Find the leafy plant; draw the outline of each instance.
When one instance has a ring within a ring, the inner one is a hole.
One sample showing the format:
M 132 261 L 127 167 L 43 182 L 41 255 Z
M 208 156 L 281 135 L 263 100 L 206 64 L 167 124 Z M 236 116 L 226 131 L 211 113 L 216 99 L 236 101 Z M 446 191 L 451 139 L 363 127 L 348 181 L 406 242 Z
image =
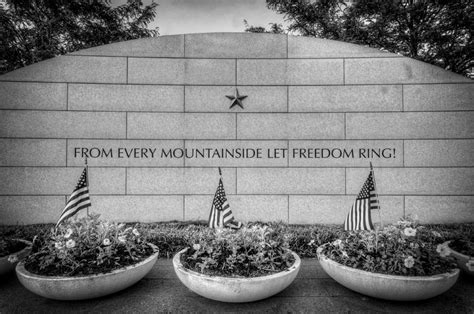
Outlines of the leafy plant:
M 151 247 L 146 236 L 142 234 L 139 228 L 124 225 L 100 220 L 98 215 L 93 215 L 59 225 L 57 230 L 52 229 L 50 234 L 46 238 L 38 239 L 33 244 L 33 253 L 25 259 L 25 268 L 32 273 L 51 276 L 74 276 L 87 275 L 107 272 L 134 264 L 151 255 L 155 249 Z
M 0 237 L 0 257 L 4 257 L 14 253 L 18 252 L 27 246 L 27 244 L 23 242 L 8 238 L 4 237 Z
M 474 244 L 473 242 L 461 239 L 455 239 L 449 243 L 449 247 L 459 253 L 469 256 L 474 256 Z
M 237 230 L 207 230 L 201 234 L 201 238 L 194 240 L 189 246 L 187 250 L 181 257 L 181 261 L 186 268 L 205 274 L 218 276 L 239 277 L 254 277 L 261 276 L 283 271 L 292 266 L 295 260 L 290 250 L 286 236 L 267 226 L 253 226 L 244 228 Z
M 351 232 L 345 233 L 338 239 L 318 249 L 318 253 L 326 256 L 332 260 L 347 266 L 371 272 L 395 275 L 420 276 L 428 276 L 448 272 L 456 267 L 449 255 L 441 243 L 444 239 L 439 232 L 420 225 L 412 219 L 400 220 L 397 225 L 390 225 L 380 230 L 374 232 L 370 231 Z
M 0 74 L 37 62 L 82 49 L 133 39 L 157 36 L 159 31 L 148 29 L 148 25 L 156 18 L 157 2 L 145 6 L 141 0 L 128 0 L 119 5 L 114 4 L 109 0 L 95 0 L 91 1 L 75 0 L 57 0 L 53 1 L 43 0 L 8 0 L 0 2 Z

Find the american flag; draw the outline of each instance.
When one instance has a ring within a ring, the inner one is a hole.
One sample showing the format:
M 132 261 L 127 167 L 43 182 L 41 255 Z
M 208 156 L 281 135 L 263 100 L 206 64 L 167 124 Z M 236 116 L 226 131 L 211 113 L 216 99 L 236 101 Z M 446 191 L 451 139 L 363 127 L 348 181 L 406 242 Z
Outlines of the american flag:
M 208 224 L 210 228 L 218 228 L 227 227 L 235 229 L 238 229 L 242 227 L 242 223 L 235 220 L 226 197 L 222 181 L 220 177 L 218 187 L 215 194 L 211 208 Z
M 379 203 L 375 191 L 375 187 L 372 166 L 371 170 L 367 179 L 364 184 L 351 209 L 346 218 L 344 225 L 344 230 L 348 231 L 367 230 L 374 230 L 371 217 L 371 210 L 375 209 L 379 209 Z
M 92 205 L 89 196 L 89 191 L 87 181 L 87 168 L 85 167 L 74 190 L 71 195 L 57 222 L 56 227 L 63 221 L 68 218 L 76 214 L 80 210 Z

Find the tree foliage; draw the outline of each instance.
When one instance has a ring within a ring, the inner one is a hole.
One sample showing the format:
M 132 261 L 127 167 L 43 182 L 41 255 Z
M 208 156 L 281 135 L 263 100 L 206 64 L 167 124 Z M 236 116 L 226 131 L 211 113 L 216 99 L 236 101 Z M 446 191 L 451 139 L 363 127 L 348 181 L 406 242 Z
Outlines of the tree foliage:
M 401 0 L 374 1 L 370 0 L 347 1 L 339 0 L 266 0 L 267 7 L 283 15 L 289 24 L 287 31 L 294 34 L 338 40 L 355 43 L 381 49 L 413 58 L 437 65 L 457 73 L 466 74 L 474 65 L 474 45 L 472 35 L 474 24 L 474 0 L 447 1 Z M 245 30 L 252 31 L 251 25 Z
M 155 17 L 157 4 L 153 3 L 146 6 L 139 0 L 128 0 L 125 4 L 115 7 L 111 7 L 110 0 L 8 0 L 0 4 L 0 73 L 4 73 L 39 61 L 82 49 L 116 42 L 145 37 L 155 36 L 158 34 L 157 30 L 150 30 L 146 27 Z
M 258 33 L 267 33 L 280 34 L 284 34 L 285 32 L 282 25 L 277 23 L 272 23 L 268 24 L 270 25 L 269 29 L 264 28 L 266 27 L 260 26 L 253 26 L 248 24 L 247 20 L 244 19 L 243 21 L 245 29 L 245 32 Z

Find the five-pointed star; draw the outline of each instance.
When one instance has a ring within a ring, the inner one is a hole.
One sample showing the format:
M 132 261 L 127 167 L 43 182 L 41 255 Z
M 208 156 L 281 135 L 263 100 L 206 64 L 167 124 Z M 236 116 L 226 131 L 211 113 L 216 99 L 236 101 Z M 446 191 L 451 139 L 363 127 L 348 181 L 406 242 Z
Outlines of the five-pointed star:
M 230 95 L 226 95 L 226 97 L 232 101 L 231 104 L 232 105 L 228 108 L 230 109 L 236 105 L 240 106 L 243 110 L 243 107 L 242 100 L 246 98 L 247 96 L 248 95 L 242 96 L 240 96 L 237 87 L 235 91 L 235 96 Z

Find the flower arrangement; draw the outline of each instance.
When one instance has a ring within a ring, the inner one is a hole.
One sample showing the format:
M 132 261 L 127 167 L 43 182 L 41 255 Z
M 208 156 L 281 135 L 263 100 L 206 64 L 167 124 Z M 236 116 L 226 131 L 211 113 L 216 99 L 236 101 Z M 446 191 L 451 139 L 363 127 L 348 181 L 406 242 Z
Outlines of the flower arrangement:
M 426 227 L 418 224 L 415 220 L 409 218 L 400 221 L 395 225 L 390 225 L 374 232 L 368 231 L 345 233 L 339 239 L 318 248 L 318 254 L 322 254 L 343 265 L 370 272 L 394 275 L 413 276 L 429 276 L 448 272 L 457 267 L 451 258 L 446 258 L 450 253 L 441 245 L 442 237 L 437 231 L 433 231 Z
M 181 262 L 185 268 L 208 275 L 232 277 L 258 277 L 283 271 L 292 266 L 295 261 L 289 246 L 287 237 L 267 226 L 255 226 L 249 227 L 244 227 L 238 230 L 227 229 L 221 230 L 214 230 L 210 229 L 203 233 L 202 237 L 196 241 L 189 244 L 187 251 L 181 256 Z
M 50 276 L 79 276 L 104 273 L 136 263 L 152 255 L 156 249 L 151 246 L 144 235 L 136 227 L 127 227 L 123 224 L 119 224 L 100 220 L 98 214 L 74 220 L 70 220 L 53 229 L 48 237 L 34 242 L 32 254 L 25 259 L 25 268 L 34 274 Z

